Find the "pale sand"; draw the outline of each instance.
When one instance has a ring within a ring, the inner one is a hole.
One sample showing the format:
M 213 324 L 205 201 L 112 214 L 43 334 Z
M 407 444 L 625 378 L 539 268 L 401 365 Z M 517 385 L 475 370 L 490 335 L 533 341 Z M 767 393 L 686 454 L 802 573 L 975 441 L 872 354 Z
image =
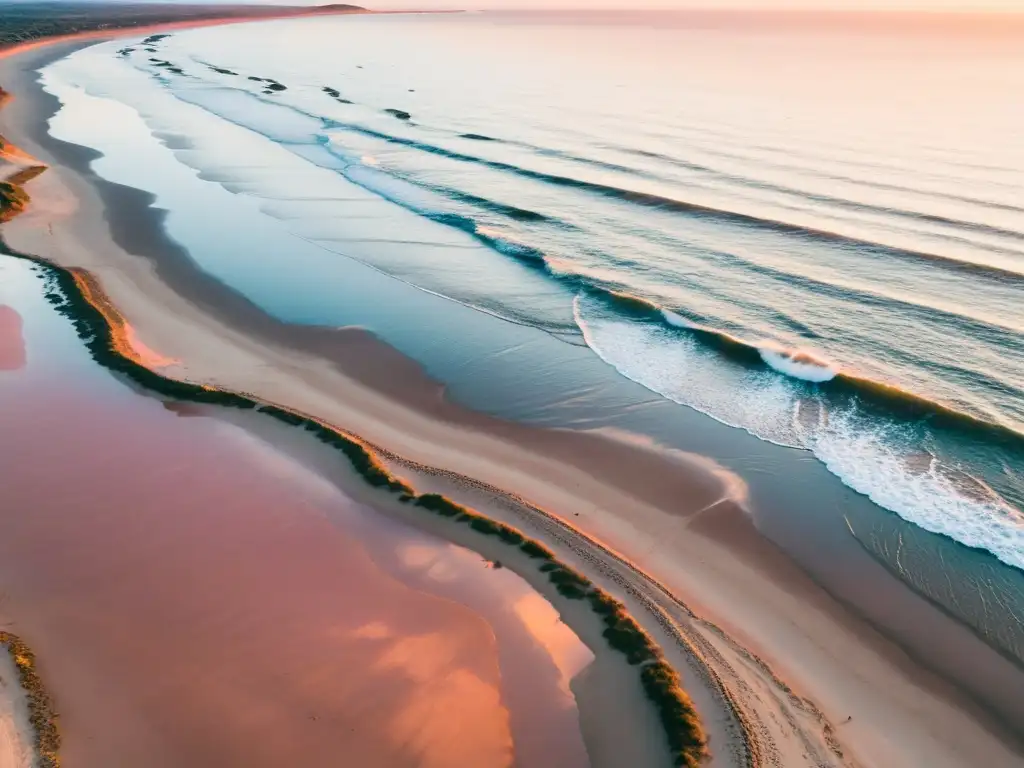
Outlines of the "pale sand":
M 606 436 L 532 430 L 469 414 L 448 404 L 413 366 L 363 334 L 282 328 L 234 296 L 233 317 L 214 308 L 212 287 L 180 266 L 163 262 L 155 269 L 148 250 L 125 251 L 113 238 L 104 219 L 104 202 L 89 181 L 67 167 L 56 167 L 30 184 L 35 210 L 5 228 L 5 237 L 16 248 L 91 271 L 144 344 L 164 357 L 182 361 L 164 373 L 239 390 L 324 418 L 410 461 L 464 475 L 513 493 L 581 528 L 652 573 L 702 617 L 694 620 L 669 596 L 599 546 L 542 513 L 450 476 L 417 475 L 454 489 L 454 495 L 534 529 L 566 559 L 584 562 L 588 575 L 616 583 L 644 625 L 653 631 L 682 671 L 696 670 L 699 655 L 722 680 L 745 716 L 767 765 L 1017 766 L 1024 757 L 1019 739 L 832 599 L 758 535 L 737 505 L 726 497 L 723 478 L 703 471 L 696 460 Z M 27 132 L 34 128 L 30 82 L 17 74 L 35 61 L 31 53 L 5 62 L 0 77 L 26 99 L 4 109 L 8 138 L 43 160 L 50 158 Z M 707 722 L 717 763 L 729 764 L 734 739 L 715 686 L 690 673 L 685 682 Z M 1019 670 L 1006 663 L 1007 686 L 1019 679 Z M 758 659 L 762 660 L 798 694 L 792 696 Z M 701 649 L 697 655 L 687 651 L 686 641 Z
M 34 755 L 32 730 L 29 722 L 26 698 L 20 686 L 15 665 L 8 651 L 0 646 L 0 768 L 32 768 Z M 4 626 L 4 616 L 0 605 L 0 629 Z

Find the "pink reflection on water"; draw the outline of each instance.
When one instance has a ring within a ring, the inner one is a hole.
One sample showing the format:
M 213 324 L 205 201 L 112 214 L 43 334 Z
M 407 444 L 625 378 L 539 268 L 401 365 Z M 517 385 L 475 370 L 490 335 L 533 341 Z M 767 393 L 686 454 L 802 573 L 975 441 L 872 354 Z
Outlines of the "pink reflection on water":
M 534 638 L 550 656 L 562 675 L 562 687 L 567 695 L 572 695 L 569 686 L 570 681 L 594 660 L 594 655 L 561 620 L 559 615 L 552 605 L 539 594 L 531 590 L 523 590 L 513 606 L 515 614 Z
M 288 458 L 259 450 L 234 430 L 207 418 L 182 419 L 124 388 L 118 401 L 99 401 L 71 387 L 55 394 L 47 388 L 22 393 L 18 409 L 0 409 L 0 432 L 17 440 L 0 441 L 0 586 L 10 596 L 9 615 L 47 663 L 50 687 L 61 704 L 66 758 L 85 768 L 132 765 L 160 768 L 242 765 L 257 768 L 302 764 L 334 765 L 337 753 L 366 768 L 468 765 L 503 768 L 511 763 L 512 747 L 492 632 L 484 619 L 462 606 L 401 585 L 374 565 L 351 534 L 326 520 L 355 513 L 353 502 Z
M 420 535 L 404 536 L 396 526 L 387 525 L 375 531 L 363 529 L 363 539 L 375 560 L 411 586 L 461 603 L 485 617 L 495 632 L 501 668 L 503 699 L 508 707 L 518 763 L 522 765 L 565 768 L 585 768 L 591 764 L 582 740 L 575 697 L 569 682 L 595 659 L 591 651 L 562 620 L 552 605 L 517 575 L 505 568 L 496 568 L 475 553 L 435 538 Z
M 22 330 L 23 324 L 20 314 L 10 306 L 0 305 L 0 371 L 11 371 L 18 370 L 24 367 L 26 363 L 26 349 Z

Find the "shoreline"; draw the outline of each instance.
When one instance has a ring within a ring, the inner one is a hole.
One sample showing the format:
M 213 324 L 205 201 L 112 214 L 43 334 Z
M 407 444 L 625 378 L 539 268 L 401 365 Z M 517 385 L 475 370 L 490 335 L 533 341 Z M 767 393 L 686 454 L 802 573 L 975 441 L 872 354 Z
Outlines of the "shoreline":
M 923 686 L 927 695 L 957 701 L 959 697 L 909 660 L 899 660 L 899 651 L 817 588 L 772 545 L 757 534 L 744 512 L 733 502 L 721 504 L 714 514 L 697 517 L 697 510 L 723 500 L 723 485 L 691 462 L 663 455 L 654 446 L 632 446 L 604 436 L 547 432 L 499 424 L 497 420 L 475 415 L 454 415 L 460 409 L 445 402 L 440 388 L 419 371 L 413 373 L 413 383 L 392 381 L 396 370 L 411 372 L 417 367 L 363 332 L 327 332 L 326 329 L 303 329 L 301 333 L 275 322 L 225 287 L 197 283 L 195 275 L 181 267 L 167 266 L 168 252 L 175 250 L 173 243 L 156 249 L 162 256 L 154 259 L 156 274 L 148 285 L 151 289 L 158 282 L 190 297 L 184 301 L 196 316 L 205 315 L 205 322 L 192 325 L 221 332 L 229 345 L 242 340 L 239 327 L 252 336 L 318 358 L 322 369 L 324 356 L 334 362 L 318 373 L 318 378 L 336 385 L 339 378 L 347 378 L 347 390 L 356 401 L 345 413 L 329 406 L 320 393 L 309 392 L 306 398 L 311 407 L 304 410 L 319 411 L 323 407 L 329 422 L 347 426 L 360 402 L 374 405 L 375 417 L 364 416 L 360 422 L 369 428 L 353 430 L 368 441 L 419 465 L 459 468 L 459 474 L 479 479 L 490 488 L 507 492 L 529 489 L 524 496 L 535 510 L 558 509 L 563 525 L 573 510 L 634 506 L 645 522 L 616 520 L 614 513 L 588 515 L 584 519 L 588 532 L 617 548 L 636 540 L 634 529 L 661 530 L 674 519 L 663 511 L 679 507 L 679 494 L 686 489 L 692 498 L 692 508 L 674 514 L 683 520 L 679 536 L 689 539 L 685 550 L 692 558 L 710 559 L 708 553 L 719 555 L 725 564 L 703 563 L 703 578 L 688 579 L 690 590 L 682 590 L 679 575 L 664 589 L 670 596 L 669 587 L 688 596 L 702 596 L 692 601 L 700 615 L 715 615 L 715 586 L 708 575 L 732 569 L 732 585 L 754 586 L 760 575 L 774 579 L 777 590 L 761 613 L 785 606 L 787 616 L 802 616 L 817 624 L 824 613 L 825 629 L 818 628 L 818 638 L 829 637 L 828 622 L 835 622 L 840 634 L 854 637 L 853 645 L 887 660 L 870 670 L 876 685 L 885 686 L 886 664 L 895 666 L 897 675 Z M 764 685 L 778 698 L 779 712 L 803 712 L 808 717 L 802 728 L 829 752 L 834 731 L 826 716 L 789 701 L 780 678 L 755 656 L 750 657 L 746 647 L 759 648 L 749 628 L 760 626 L 756 619 L 743 628 L 736 622 L 737 609 L 727 613 L 733 620 L 707 622 L 697 631 L 713 651 L 732 655 L 720 669 L 732 669 L 729 684 L 736 686 L 754 679 L 755 687 Z M 151 307 L 140 282 L 133 286 L 131 278 L 119 282 L 114 279 L 115 268 L 93 273 L 131 328 L 155 351 L 189 362 L 173 371 L 202 382 L 217 380 L 225 372 L 214 365 L 210 354 L 194 354 L 188 344 L 172 340 L 178 333 L 168 319 L 158 318 L 161 307 Z M 248 376 L 254 388 L 262 387 L 272 394 L 261 399 L 294 407 L 281 381 L 270 385 L 242 366 L 241 380 Z M 160 240 L 122 225 L 119 246 L 134 238 L 137 246 L 127 249 L 129 253 L 152 253 L 147 247 Z M 146 211 L 145 194 L 122 191 L 122 199 L 135 201 L 123 214 L 130 218 L 133 211 L 159 219 Z M 514 462 L 511 468 L 489 466 L 486 457 L 469 459 L 467 447 L 493 453 L 499 463 L 510 458 Z M 462 443 L 462 450 L 445 455 L 438 445 L 424 446 L 428 435 Z M 598 455 L 601 460 L 587 462 L 570 458 L 581 446 Z M 594 477 L 606 477 L 599 469 L 624 460 L 626 469 L 611 473 L 608 483 Z M 673 483 L 650 486 L 633 478 L 653 479 L 673 472 Z M 405 422 L 406 429 L 368 422 L 383 417 Z M 540 450 L 540 460 L 522 456 L 523 444 Z M 766 710 L 758 711 L 753 700 L 743 706 L 752 707 L 753 719 L 765 722 Z M 782 743 L 789 725 L 781 725 L 769 742 Z M 45 174 L 32 187 L 53 187 L 51 174 Z M 353 358 L 369 357 L 353 376 Z M 737 669 L 745 659 L 761 670 Z M 472 429 L 485 435 L 475 440 L 465 435 Z M 67 250 L 63 255 L 74 262 L 80 254 Z M 640 547 L 622 553 L 627 563 Z M 750 613 L 748 597 L 737 613 Z M 779 602 L 787 589 L 795 601 Z M 416 460 L 439 454 L 437 463 Z M 672 622 L 685 623 L 689 609 Z M 740 556 L 748 556 L 758 567 L 743 562 Z M 234 313 L 234 323 L 228 324 L 224 315 Z M 80 150 L 80 157 L 89 158 L 90 150 Z M 811 688 L 805 675 L 800 688 Z M 839 664 L 842 651 L 831 654 Z M 38 195 L 45 207 L 46 193 Z M 24 226 L 31 227 L 31 212 Z M 220 300 L 228 298 L 227 311 Z M 791 746 L 800 747 L 799 738 Z

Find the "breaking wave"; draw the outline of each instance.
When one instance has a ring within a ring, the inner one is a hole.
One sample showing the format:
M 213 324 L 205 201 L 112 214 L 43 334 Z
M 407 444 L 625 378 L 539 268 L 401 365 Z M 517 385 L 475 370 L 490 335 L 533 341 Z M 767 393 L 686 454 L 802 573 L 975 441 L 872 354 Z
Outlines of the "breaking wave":
M 817 383 L 829 381 L 836 377 L 838 371 L 831 362 L 811 351 L 802 349 L 790 349 L 772 342 L 764 342 L 758 346 L 758 350 L 763 360 L 773 369 L 791 377 Z
M 961 467 L 956 459 L 925 448 L 953 435 L 959 444 L 990 451 L 995 445 L 1009 465 L 1024 460 L 1024 436 L 887 385 L 844 374 L 819 355 L 769 344 L 748 345 L 762 364 L 750 364 L 752 355 L 725 358 L 705 341 L 717 334 L 668 309 L 644 318 L 615 311 L 619 300 L 581 291 L 575 300 L 575 317 L 590 348 L 624 376 L 669 399 L 771 442 L 809 451 L 846 485 L 919 527 L 975 549 L 985 550 L 1012 567 L 1024 569 L 1024 516 L 984 479 Z M 745 343 L 728 334 L 718 333 L 728 346 Z

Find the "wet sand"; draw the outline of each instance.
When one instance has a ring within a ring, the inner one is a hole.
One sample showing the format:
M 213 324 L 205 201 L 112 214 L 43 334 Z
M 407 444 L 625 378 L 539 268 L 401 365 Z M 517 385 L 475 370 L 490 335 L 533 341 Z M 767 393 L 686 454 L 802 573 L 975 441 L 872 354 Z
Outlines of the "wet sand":
M 61 712 L 64 764 L 83 766 L 182 766 L 330 764 L 336 754 L 366 766 L 504 766 L 511 765 L 589 766 L 568 682 L 594 658 L 543 599 L 508 571 L 494 571 L 481 557 L 387 519 L 271 446 L 224 422 L 134 393 L 88 360 L 56 362 L 62 341 L 46 334 L 48 324 L 73 337 L 66 321 L 44 305 L 35 322 L 32 366 L 0 379 L 0 400 L 19 406 L 0 410 L 0 455 L 4 505 L 0 521 L 0 581 L 4 622 L 33 643 Z M 34 286 L 3 271 L 9 292 L 25 293 Z
M 11 371 L 24 367 L 26 360 L 24 341 L 22 335 L 22 325 L 20 315 L 10 306 L 0 306 L 0 371 Z
M 698 619 L 678 610 L 672 619 L 700 652 L 675 651 L 680 669 L 710 667 L 736 699 L 767 759 L 785 764 L 950 765 L 1017 765 L 1024 754 L 1018 737 L 1024 723 L 1020 670 L 947 618 L 927 613 L 928 622 L 941 622 L 949 646 L 942 649 L 985 694 L 985 710 L 955 685 L 932 673 L 819 588 L 756 531 L 741 507 L 740 483 L 700 459 L 615 436 L 532 429 L 467 412 L 445 400 L 443 391 L 410 362 L 363 332 L 288 327 L 273 320 L 233 292 L 198 273 L 185 254 L 161 235 L 147 195 L 100 182 L 85 168 L 91 154 L 42 137 L 49 106 L 20 71 L 38 67 L 43 59 L 27 56 L 5 65 L 0 77 L 26 95 L 6 109 L 4 118 L 25 148 L 57 165 L 30 185 L 35 209 L 4 230 L 10 244 L 65 264 L 88 267 L 144 344 L 176 363 L 165 370 L 172 375 L 249 392 L 330 421 L 415 464 L 444 469 L 443 474 L 420 473 L 421 482 L 438 482 L 496 515 L 529 516 L 527 510 L 508 511 L 507 498 L 493 490 L 508 491 L 580 529 L 641 566 L 697 611 Z M 730 733 L 712 684 L 704 684 L 697 673 L 684 679 L 709 725 L 713 751 L 728 764 Z M 592 547 L 582 538 L 555 541 L 561 548 Z M 790 695 L 778 677 L 815 705 Z M 551 536 L 542 517 L 528 518 Z M 629 598 L 643 612 L 642 598 Z

